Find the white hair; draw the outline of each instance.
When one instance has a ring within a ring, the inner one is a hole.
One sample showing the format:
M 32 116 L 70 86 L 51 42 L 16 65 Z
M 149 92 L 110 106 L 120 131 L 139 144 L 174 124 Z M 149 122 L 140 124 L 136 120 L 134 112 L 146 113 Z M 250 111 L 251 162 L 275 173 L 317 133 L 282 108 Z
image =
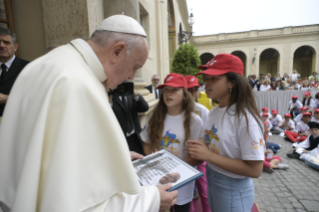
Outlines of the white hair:
M 151 80 L 152 79 L 157 76 L 158 77 L 160 77 L 156 74 L 152 75 L 152 76 Z
M 127 50 L 126 52 L 127 56 L 130 56 L 132 51 L 142 47 L 143 45 L 144 39 L 147 45 L 147 38 L 141 35 L 129 34 L 125 33 L 115 32 L 103 30 L 95 30 L 91 36 L 90 40 L 91 40 L 96 44 L 103 47 L 120 41 L 125 42 L 127 46 Z

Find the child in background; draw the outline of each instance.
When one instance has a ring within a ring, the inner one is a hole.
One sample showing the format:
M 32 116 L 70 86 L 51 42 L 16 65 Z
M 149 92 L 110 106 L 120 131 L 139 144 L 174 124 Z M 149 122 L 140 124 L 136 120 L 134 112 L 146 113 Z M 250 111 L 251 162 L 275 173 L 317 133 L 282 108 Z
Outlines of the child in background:
M 271 123 L 273 126 L 271 130 L 272 133 L 278 134 L 278 132 L 276 130 L 276 126 L 277 128 L 280 124 L 281 126 L 282 119 L 281 115 L 279 115 L 277 110 L 275 109 L 272 110 L 272 116 L 268 119 L 272 122 Z
M 271 114 L 268 112 L 268 108 L 267 107 L 263 107 L 262 109 L 262 113 L 261 111 L 260 116 L 263 116 L 263 113 L 267 113 L 268 115 L 268 120 L 270 116 L 271 118 Z
M 189 157 L 188 158 L 186 148 L 187 144 L 186 140 L 198 139 L 202 137 L 204 130 L 201 118 L 193 112 L 194 110 L 194 100 L 187 90 L 187 82 L 184 76 L 174 73 L 170 73 L 165 79 L 163 84 L 157 87 L 158 89 L 162 88 L 163 90 L 158 103 L 155 107 L 143 130 L 140 135 L 143 142 L 143 148 L 146 155 L 150 154 L 154 151 L 162 149 L 166 149 L 193 166 L 197 166 L 203 162 Z M 171 211 L 180 212 L 189 212 L 194 190 L 194 181 L 178 189 L 177 203 L 171 208 Z
M 196 101 L 196 100 L 198 96 L 198 89 L 200 86 L 198 82 L 198 79 L 194 76 L 190 75 L 185 77 L 187 81 L 188 91 L 192 96 L 195 104 L 195 113 L 200 116 L 203 122 L 203 125 L 206 126 L 208 120 L 208 116 L 209 110 L 205 107 L 197 102 Z M 209 212 L 211 212 L 210 211 L 207 198 L 207 189 L 206 168 L 206 161 L 204 161 L 204 162 L 197 166 L 196 168 L 204 174 L 204 176 L 200 178 L 195 181 L 199 196 L 201 201 L 202 211 Z M 194 212 L 195 210 L 193 200 L 190 207 L 190 212 Z
M 277 149 L 280 149 L 281 146 L 277 144 L 270 142 L 269 143 L 268 136 L 271 135 L 272 135 L 270 131 L 272 127 L 272 125 L 270 121 L 268 119 L 268 113 L 263 113 L 261 119 L 262 117 L 262 120 L 265 126 L 265 132 L 267 143 L 266 141 L 267 145 L 266 148 L 267 146 L 267 148 L 272 150 L 275 155 L 277 153 Z
M 285 133 L 286 138 L 290 141 L 292 142 L 296 142 L 298 141 L 300 142 L 305 140 L 309 135 L 309 127 L 307 124 L 311 119 L 311 113 L 307 112 L 304 112 L 303 115 L 302 119 L 297 125 L 296 130 L 298 133 L 291 131 L 286 130 Z
M 299 143 L 294 143 L 292 153 L 288 153 L 287 156 L 288 157 L 290 158 L 301 159 L 299 158 L 304 159 L 305 155 L 304 154 L 309 152 L 318 147 L 319 143 L 319 123 L 315 122 L 309 122 L 307 125 L 309 126 L 311 135 L 308 137 L 303 142 Z
M 270 81 L 269 79 L 265 79 L 263 82 L 263 83 L 260 87 L 260 91 L 270 91 L 271 90 Z
M 301 113 L 296 116 L 294 120 L 295 126 L 296 126 L 298 122 L 300 122 L 304 112 L 305 112 L 309 109 L 306 107 L 302 107 L 300 110 Z
M 298 96 L 294 95 L 293 97 L 292 95 L 292 100 L 289 101 L 288 106 L 288 111 L 290 111 L 291 117 L 292 119 L 300 113 L 300 109 L 303 105 L 302 104 L 298 99 Z
M 317 108 L 319 108 L 319 93 L 316 93 L 315 96 L 315 100 L 314 107 L 312 112 L 314 115 L 314 110 Z
M 314 115 L 311 120 L 312 122 L 316 122 L 319 123 L 319 108 L 316 108 L 314 111 Z
M 304 107 L 308 107 L 310 111 L 313 111 L 313 109 L 315 106 L 315 102 L 313 98 L 311 97 L 311 93 L 308 91 L 307 90 L 304 94 L 304 97 L 302 103 Z
M 269 134 L 271 129 L 272 129 L 273 125 L 271 123 L 268 119 L 269 115 L 269 113 L 265 112 L 263 112 L 261 117 L 264 124 L 265 124 L 266 128 L 265 128 L 267 133 Z
M 283 123 L 277 127 L 276 126 L 276 130 L 280 132 L 280 135 L 281 133 L 283 137 L 284 136 L 284 132 L 287 130 L 292 131 L 295 129 L 295 125 L 294 121 L 291 120 L 291 114 L 289 113 L 285 113 L 284 116 L 285 121 L 281 122 Z
M 209 114 L 208 124 L 206 125 L 204 138 L 206 143 L 199 141 L 188 141 L 188 155 L 192 158 L 199 160 L 207 161 L 207 165 L 208 201 L 212 212 L 251 211 L 254 201 L 254 186 L 251 177 L 256 178 L 260 176 L 263 167 L 264 153 L 263 141 L 264 135 L 264 126 L 260 119 L 260 115 L 255 102 L 251 87 L 247 79 L 243 76 L 244 68 L 242 61 L 237 57 L 230 54 L 219 54 L 206 64 L 198 67 L 204 71 L 198 73 L 203 76 L 207 96 L 211 99 L 219 99 L 219 105 L 212 109 Z M 245 191 L 244 196 L 242 191 Z

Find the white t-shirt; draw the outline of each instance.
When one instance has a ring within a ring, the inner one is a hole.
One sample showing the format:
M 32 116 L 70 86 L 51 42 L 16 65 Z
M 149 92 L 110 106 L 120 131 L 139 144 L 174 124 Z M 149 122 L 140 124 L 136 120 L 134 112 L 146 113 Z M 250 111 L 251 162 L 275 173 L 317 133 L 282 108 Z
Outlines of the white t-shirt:
M 314 103 L 314 106 L 316 109 L 319 104 L 319 99 L 316 99 Z
M 203 124 L 203 126 L 206 126 L 208 119 L 208 115 L 209 111 L 206 107 L 199 103 L 195 102 L 195 113 L 201 117 Z
M 296 128 L 296 130 L 299 134 L 299 132 L 304 133 L 309 131 L 309 126 L 302 121 L 298 122 Z
M 234 114 L 236 105 L 234 104 L 226 111 L 227 107 L 220 108 L 218 105 L 210 111 L 208 122 L 205 128 L 205 140 L 207 143 L 209 150 L 215 153 L 226 157 L 244 160 L 258 160 L 263 161 L 264 159 L 263 136 L 264 126 L 260 119 L 261 130 L 256 121 L 251 114 L 247 111 L 247 116 L 249 125 L 248 132 L 247 129 L 246 119 L 242 115 L 239 120 Z M 212 169 L 227 176 L 234 178 L 244 178 L 245 176 L 232 173 L 221 168 L 211 163 L 207 162 L 207 165 Z
M 291 130 L 294 130 L 295 128 L 295 124 L 293 120 L 292 122 L 291 118 L 288 123 L 288 126 L 292 128 Z M 281 129 L 285 130 L 288 130 L 288 127 L 285 126 Z M 286 120 L 282 121 L 281 125 L 283 125 L 284 124 Z
M 309 105 L 307 105 L 308 101 L 309 100 L 305 100 L 305 105 L 303 106 L 310 108 L 311 111 L 315 106 L 316 108 L 314 99 L 311 98 L 310 103 L 309 101 Z
M 269 120 L 267 120 L 264 124 L 266 125 L 267 129 L 271 127 L 272 129 L 273 126 Z
M 184 112 L 176 116 L 171 116 L 167 114 L 164 121 L 164 126 L 163 135 L 161 143 L 161 148 L 164 148 L 180 158 L 183 159 L 187 158 L 187 151 L 185 141 L 185 135 L 183 123 L 184 121 Z M 200 117 L 194 113 L 192 113 L 192 119 L 190 125 L 191 134 L 188 140 L 197 140 L 201 138 L 204 132 L 204 129 L 202 121 Z M 178 189 L 177 205 L 183 205 L 193 200 L 194 181 Z M 147 128 L 148 124 L 147 123 L 140 135 L 142 140 L 146 143 L 150 143 L 151 138 L 148 137 Z
M 282 121 L 282 119 L 281 115 L 277 114 L 276 117 L 272 118 L 271 121 L 272 125 L 277 126 L 278 126 L 280 121 Z
M 301 102 L 298 100 L 294 103 L 293 103 L 291 99 L 288 104 L 288 108 L 291 109 L 295 107 L 299 109 L 303 106 Z
M 271 117 L 273 116 L 269 113 L 268 114 L 268 119 Z M 261 112 L 260 115 L 261 117 L 264 112 Z
M 272 86 L 268 85 L 267 86 L 263 84 L 260 86 L 260 91 L 268 91 L 271 87 Z
M 300 77 L 300 74 L 296 74 L 298 73 L 294 74 L 291 74 L 290 76 L 293 82 L 294 81 L 299 77 Z
M 310 90 L 311 89 L 310 85 L 309 87 L 301 87 L 301 90 Z
M 314 117 L 312 117 L 311 120 L 311 122 L 315 122 L 319 123 L 319 119 L 317 119 Z
M 294 119 L 294 120 L 296 123 L 300 122 L 303 115 L 303 113 L 302 115 L 301 113 L 297 115 Z

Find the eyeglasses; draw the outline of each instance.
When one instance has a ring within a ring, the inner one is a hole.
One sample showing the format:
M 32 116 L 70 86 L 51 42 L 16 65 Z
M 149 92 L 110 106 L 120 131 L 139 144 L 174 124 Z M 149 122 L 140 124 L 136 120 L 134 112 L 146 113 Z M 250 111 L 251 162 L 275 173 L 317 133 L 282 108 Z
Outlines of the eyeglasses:
M 159 81 L 159 79 L 151 79 L 154 81 Z

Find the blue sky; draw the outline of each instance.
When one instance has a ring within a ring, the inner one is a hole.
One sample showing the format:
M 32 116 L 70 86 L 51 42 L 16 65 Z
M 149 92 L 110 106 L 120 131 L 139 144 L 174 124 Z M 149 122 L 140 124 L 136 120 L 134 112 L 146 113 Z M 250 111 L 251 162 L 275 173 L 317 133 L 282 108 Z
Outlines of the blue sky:
M 319 24 L 319 0 L 218 0 L 187 0 L 189 12 L 193 12 L 196 21 L 193 27 L 196 36 L 224 33 L 240 32 L 245 31 L 278 28 L 289 26 L 297 26 L 304 25 Z

